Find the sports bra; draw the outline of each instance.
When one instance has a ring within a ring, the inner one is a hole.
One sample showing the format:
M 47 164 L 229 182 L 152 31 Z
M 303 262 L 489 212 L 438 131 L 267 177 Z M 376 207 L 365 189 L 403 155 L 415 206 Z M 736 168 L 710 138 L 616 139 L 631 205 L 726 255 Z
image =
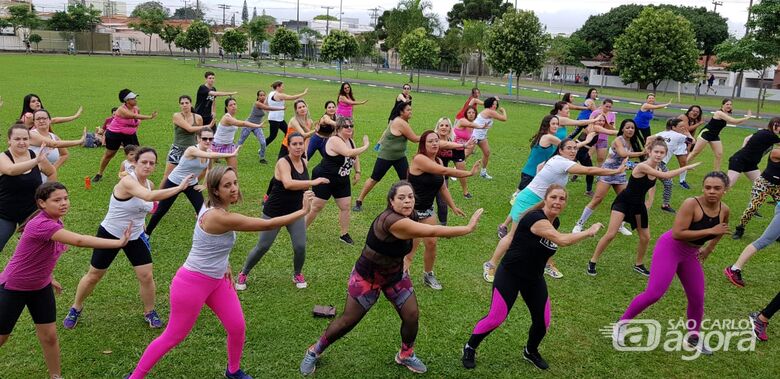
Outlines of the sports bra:
M 720 223 L 721 202 L 719 205 L 718 214 L 714 217 L 707 215 L 698 199 L 694 198 L 702 211 L 703 216 L 700 220 L 696 221 L 692 221 L 689 227 L 689 230 L 703 230 L 708 229 L 717 225 Z M 698 246 L 702 246 L 708 241 L 716 237 L 715 235 L 709 235 L 693 241 L 689 241 L 690 243 Z

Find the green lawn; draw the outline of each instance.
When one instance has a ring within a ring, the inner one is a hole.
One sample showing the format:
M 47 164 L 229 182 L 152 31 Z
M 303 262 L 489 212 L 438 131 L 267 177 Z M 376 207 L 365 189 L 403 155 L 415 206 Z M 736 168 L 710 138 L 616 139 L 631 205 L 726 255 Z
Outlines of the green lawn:
M 479 349 L 477 370 L 467 371 L 460 366 L 460 351 L 476 321 L 487 312 L 491 287 L 481 278 L 481 266 L 496 245 L 495 228 L 509 210 L 508 201 L 528 153 L 528 140 L 549 108 L 506 103 L 509 122 L 497 124 L 490 133 L 493 152 L 490 169 L 495 180 L 470 179 L 473 200 L 465 200 L 454 190 L 456 204 L 469 213 L 482 206 L 486 209 L 478 230 L 466 237 L 440 240 L 436 271 L 445 289 L 439 293 L 422 286 L 420 256 L 412 269 L 420 306 L 420 326 L 416 352 L 428 365 L 431 377 L 512 377 L 541 376 L 521 356 L 529 324 L 528 312 L 520 299 L 508 319 Z M 562 377 L 773 377 L 778 374 L 780 329 L 770 328 L 770 342 L 758 344 L 755 352 L 736 352 L 733 341 L 728 351 L 690 361 L 681 360 L 681 354 L 659 350 L 643 353 L 617 352 L 598 329 L 618 319 L 633 297 L 644 288 L 646 280 L 631 270 L 637 237 L 618 237 L 601 261 L 596 279 L 585 275 L 586 263 L 598 240 L 592 239 L 560 250 L 556 257 L 565 278 L 548 282 L 553 308 L 553 323 L 540 349 L 551 365 L 550 374 Z M 357 240 L 354 248 L 337 241 L 335 206 L 329 205 L 310 229 L 305 273 L 311 287 L 298 291 L 291 282 L 291 247 L 286 233 L 281 233 L 276 244 L 251 274 L 248 291 L 240 293 L 247 322 L 247 339 L 242 367 L 257 378 L 298 376 L 298 365 L 306 347 L 318 338 L 328 321 L 310 317 L 313 304 L 332 304 L 342 311 L 348 275 L 360 251 L 370 222 L 384 207 L 384 194 L 395 177 L 391 173 L 368 198 L 362 213 L 353 214 L 351 235 Z M 0 114 L 3 125 L 10 125 L 21 109 L 22 96 L 36 92 L 53 115 L 70 115 L 83 104 L 84 116 L 71 124 L 54 126 L 58 135 L 77 139 L 83 127 L 95 128 L 107 116 L 119 90 L 127 86 L 138 94 L 142 112 L 160 111 L 158 120 L 141 122 L 140 140 L 155 147 L 163 158 L 172 139 L 170 115 L 177 110 L 178 95 L 195 93 L 204 72 L 192 63 L 162 58 L 1 55 L 0 62 L 4 75 L 0 95 L 5 102 Z M 64 374 L 68 378 L 118 378 L 131 370 L 150 341 L 162 331 L 148 329 L 142 321 L 136 281 L 128 262 L 120 256 L 88 302 L 76 331 L 59 330 Z M 766 225 L 773 209 L 767 205 L 761 211 L 767 217 L 753 220 L 741 242 L 726 238 L 704 266 L 708 283 L 705 318 L 737 320 L 764 306 L 777 291 L 777 246 L 755 256 L 746 269 L 747 288 L 737 290 L 720 273 Z M 359 377 L 397 378 L 415 376 L 392 361 L 400 343 L 398 317 L 388 301 L 382 300 L 352 332 L 329 348 L 318 366 L 317 375 L 330 378 Z M 188 338 L 155 366 L 150 378 L 219 378 L 225 367 L 225 334 L 214 315 L 206 310 Z M 95 174 L 102 150 L 73 148 L 70 161 L 60 170 L 60 178 L 71 190 L 72 209 L 65 222 L 69 230 L 93 234 L 106 211 L 114 176 L 122 159 L 112 161 L 106 180 L 85 191 L 83 178 Z M 152 237 L 159 312 L 168 319 L 168 285 L 190 249 L 194 217 L 189 203 L 181 198 Z M 46 372 L 31 320 L 25 313 L 7 344 L 0 349 L 0 378 L 41 378 Z M 395 90 L 356 85 L 357 97 L 370 103 L 355 108 L 358 138 L 367 133 L 373 144 L 380 135 L 396 94 Z M 245 200 L 234 210 L 258 217 L 261 198 L 273 168 L 257 164 L 253 139 L 240 155 L 239 170 Z M 61 258 L 55 274 L 66 290 L 58 299 L 58 325 L 72 302 L 78 280 L 88 268 L 91 250 L 73 248 Z M 440 116 L 453 116 L 465 100 L 461 97 L 415 93 L 412 126 L 419 133 L 433 126 Z M 274 76 L 219 71 L 216 84 L 219 89 L 239 91 L 239 115 L 247 115 L 257 89 L 268 90 Z M 663 323 L 685 316 L 686 299 L 677 280 L 666 297 L 641 315 Z M 320 115 L 322 104 L 337 93 L 337 84 L 303 79 L 285 79 L 287 92 L 294 93 L 309 87 L 308 101 L 315 115 Z M 582 180 L 569 185 L 570 201 L 562 219 L 562 230 L 570 231 L 587 200 Z M 750 196 L 745 178 L 725 197 L 732 210 L 732 226 Z M 700 156 L 705 164 L 688 177 L 695 190 L 687 192 L 675 186 L 673 204 L 677 207 L 687 195 L 699 193 L 701 176 L 709 170 L 710 152 Z M 241 233 L 230 261 L 237 271 L 258 236 L 252 233 Z M 659 211 L 659 198 L 650 215 L 654 239 L 671 225 L 674 216 Z M 723 132 L 727 158 L 736 149 L 748 131 L 730 128 Z M 590 221 L 606 223 L 612 194 Z M 363 156 L 363 172 L 370 173 L 376 154 L 372 149 Z M 0 265 L 8 261 L 15 243 L 14 239 L 0 255 Z M 270 158 L 278 152 L 278 141 L 269 148 Z M 160 163 L 153 180 L 159 181 L 164 164 Z M 451 215 L 451 225 L 467 221 Z M 654 121 L 653 130 L 661 129 L 661 121 Z

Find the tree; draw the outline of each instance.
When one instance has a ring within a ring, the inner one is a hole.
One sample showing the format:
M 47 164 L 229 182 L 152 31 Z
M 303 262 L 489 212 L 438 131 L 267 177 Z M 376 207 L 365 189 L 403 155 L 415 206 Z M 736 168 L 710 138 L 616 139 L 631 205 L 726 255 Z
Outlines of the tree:
M 358 46 L 358 51 L 356 55 L 360 59 L 362 64 L 364 58 L 370 58 L 372 64 L 379 55 L 376 47 L 378 40 L 377 32 L 373 31 L 369 32 L 364 32 L 356 35 L 355 38 L 357 42 Z
M 137 23 L 130 23 L 129 26 L 144 33 L 149 36 L 149 46 L 148 55 L 151 55 L 151 48 L 152 36 L 155 34 L 160 34 L 163 28 L 164 22 L 166 16 L 163 12 L 156 8 L 151 7 L 151 8 L 137 12 L 139 20 Z
M 186 37 L 185 45 L 187 46 L 189 50 L 196 51 L 198 52 L 199 60 L 201 63 L 205 63 L 205 56 L 202 50 L 211 46 L 211 32 L 209 26 L 204 22 L 196 19 L 190 26 L 185 33 Z
M 241 14 L 242 19 L 242 23 L 245 24 L 249 21 L 249 15 L 248 8 L 246 0 L 244 0 L 243 6 L 242 9 L 242 16 Z
M 187 43 L 188 43 L 186 30 L 181 32 L 181 33 L 177 35 L 174 41 L 174 44 L 185 52 L 184 56 L 186 57 L 186 51 L 188 50 L 192 50 Z M 184 60 L 186 64 L 186 59 L 185 60 L 184 58 Z
M 447 13 L 447 18 L 450 28 L 462 27 L 464 20 L 479 20 L 491 23 L 512 8 L 511 4 L 503 0 L 460 0 L 462 1 L 454 4 L 452 10 Z
M 247 50 L 248 38 L 247 34 L 237 29 L 230 29 L 225 31 L 220 40 L 220 44 L 224 49 L 226 53 L 233 55 L 235 59 L 236 69 L 238 69 L 238 54 Z
M 42 37 L 38 34 L 32 33 L 34 34 L 30 34 L 28 38 L 28 41 L 32 43 L 35 43 L 36 47 L 36 51 L 38 51 L 39 47 L 39 43 L 42 41 Z
M 156 10 L 161 12 L 164 16 L 164 18 L 170 17 L 170 13 L 168 9 L 161 2 L 157 1 L 149 1 L 138 4 L 133 10 L 130 15 L 130 17 L 139 18 L 141 17 L 141 13 Z
M 253 12 L 252 19 L 250 20 L 254 20 L 258 17 L 256 7 L 253 7 Z
M 326 61 L 337 60 L 339 63 L 339 76 L 341 82 L 342 80 L 342 64 L 345 59 L 351 57 L 356 56 L 358 52 L 358 44 L 355 38 L 348 32 L 340 30 L 333 30 L 329 35 L 324 38 L 321 50 L 321 57 Z
M 176 9 L 170 19 L 189 20 L 202 20 L 204 16 L 204 12 L 200 9 L 195 8 L 189 6 Z
M 267 30 L 270 25 L 267 19 L 262 17 L 255 17 L 246 25 L 246 29 L 251 42 L 252 52 L 258 51 L 260 46 L 262 42 L 268 39 L 268 34 Z
M 439 61 L 440 48 L 434 39 L 429 37 L 425 29 L 420 27 L 405 35 L 401 41 L 398 48 L 401 58 L 402 65 L 413 70 L 417 70 L 417 89 L 419 92 L 420 70 L 423 68 L 432 68 L 437 66 Z
M 331 21 L 338 21 L 338 18 L 334 17 L 336 16 L 326 15 L 318 15 L 313 18 L 314 20 Z
M 379 37 L 384 40 L 388 49 L 392 49 L 397 48 L 401 40 L 409 31 L 421 27 L 425 28 L 426 34 L 432 34 L 439 26 L 437 17 L 431 13 L 432 6 L 430 2 L 419 0 L 401 0 L 397 6 L 393 9 L 384 11 L 382 15 L 378 18 L 375 30 L 379 32 Z
M 476 20 L 463 20 L 463 30 L 461 42 L 461 52 L 462 50 L 464 60 L 461 64 L 466 65 L 470 59 L 473 52 L 476 51 L 478 54 L 478 63 L 477 74 L 475 80 L 475 87 L 478 87 L 479 79 L 482 73 L 483 49 L 483 44 L 488 26 L 484 21 Z M 462 70 L 465 76 L 465 68 L 462 68 Z M 464 80 L 462 77 L 462 85 Z
M 314 58 L 317 42 L 320 39 L 322 39 L 322 35 L 315 30 L 308 27 L 302 27 L 298 30 L 299 40 L 304 46 L 304 58 L 308 59 L 313 60 Z
M 31 29 L 37 26 L 40 22 L 35 9 L 34 6 L 28 5 L 14 5 L 7 8 L 9 16 L 7 21 L 13 29 L 14 35 L 20 28 Z
M 460 52 L 461 38 L 461 31 L 457 28 L 449 28 L 444 37 L 437 40 L 440 47 L 440 68 L 447 72 L 451 72 L 453 67 L 460 67 L 462 61 Z
M 281 27 L 276 30 L 270 43 L 270 52 L 274 55 L 290 56 L 293 60 L 300 50 L 300 42 L 297 33 L 284 27 Z
M 162 29 L 159 35 L 162 40 L 168 45 L 170 54 L 172 57 L 172 45 L 175 41 L 178 36 L 182 33 L 181 27 L 177 25 L 175 26 L 166 24 Z
M 48 22 L 48 27 L 54 30 L 60 31 L 66 34 L 74 32 L 90 31 L 91 35 L 90 52 L 92 54 L 94 44 L 93 40 L 95 28 L 100 22 L 100 10 L 96 9 L 91 5 L 88 7 L 80 3 L 68 6 L 67 11 L 56 11 Z M 70 35 L 66 37 L 69 39 L 74 38 Z
M 488 63 L 497 71 L 503 73 L 514 72 L 516 76 L 518 85 L 521 74 L 538 70 L 543 66 L 545 48 L 548 39 L 544 28 L 535 14 L 529 11 L 508 11 L 487 30 L 485 41 L 485 49 Z
M 564 78 L 566 75 L 566 66 L 582 66 L 580 59 L 587 58 L 590 54 L 590 49 L 586 42 L 576 36 L 568 37 L 558 35 L 554 37 L 550 40 L 549 46 L 546 53 L 548 62 L 555 66 L 561 65 L 564 66 Z
M 669 10 L 664 10 L 647 7 L 629 26 L 622 35 L 615 40 L 614 62 L 621 78 L 624 83 L 638 83 L 640 88 L 644 89 L 652 83 L 654 92 L 661 80 L 670 79 L 683 83 L 691 81 L 698 68 L 697 62 L 699 55 L 691 22 Z

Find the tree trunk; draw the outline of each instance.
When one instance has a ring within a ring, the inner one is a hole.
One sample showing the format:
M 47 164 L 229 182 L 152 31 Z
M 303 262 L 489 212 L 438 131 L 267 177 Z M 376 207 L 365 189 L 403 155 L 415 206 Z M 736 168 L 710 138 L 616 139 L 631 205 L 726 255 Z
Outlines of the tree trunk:
M 151 54 L 151 48 L 152 38 L 152 34 L 149 35 L 149 39 L 148 56 L 152 55 Z
M 738 86 L 736 96 L 737 98 L 741 97 L 742 83 L 743 85 L 744 77 L 744 72 L 742 71 L 741 70 L 738 76 L 739 79 L 737 84 Z
M 170 56 L 172 57 L 173 56 L 172 53 L 172 48 L 171 44 L 168 44 Z
M 462 61 L 461 66 L 461 86 L 465 86 L 466 63 Z
M 410 75 L 409 79 L 410 83 L 414 83 L 414 70 L 412 70 L 414 69 L 410 70 Z
M 340 59 L 338 63 L 338 67 L 340 82 L 342 82 L 343 84 L 342 73 L 342 60 Z
M 417 92 L 419 92 L 420 82 L 420 70 L 418 67 L 417 72 Z

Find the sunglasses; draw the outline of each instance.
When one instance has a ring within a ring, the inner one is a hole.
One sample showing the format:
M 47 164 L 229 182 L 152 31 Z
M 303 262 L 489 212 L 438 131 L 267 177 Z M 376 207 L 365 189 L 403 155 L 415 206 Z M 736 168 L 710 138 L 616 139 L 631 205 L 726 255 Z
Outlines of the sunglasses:
M 403 90 L 411 90 L 411 87 L 403 87 Z
M 215 139 L 212 137 L 201 137 L 201 141 L 205 141 L 207 142 L 212 141 Z
M 354 128 L 354 125 L 348 124 L 346 124 L 342 126 L 342 128 L 346 128 L 350 129 Z

